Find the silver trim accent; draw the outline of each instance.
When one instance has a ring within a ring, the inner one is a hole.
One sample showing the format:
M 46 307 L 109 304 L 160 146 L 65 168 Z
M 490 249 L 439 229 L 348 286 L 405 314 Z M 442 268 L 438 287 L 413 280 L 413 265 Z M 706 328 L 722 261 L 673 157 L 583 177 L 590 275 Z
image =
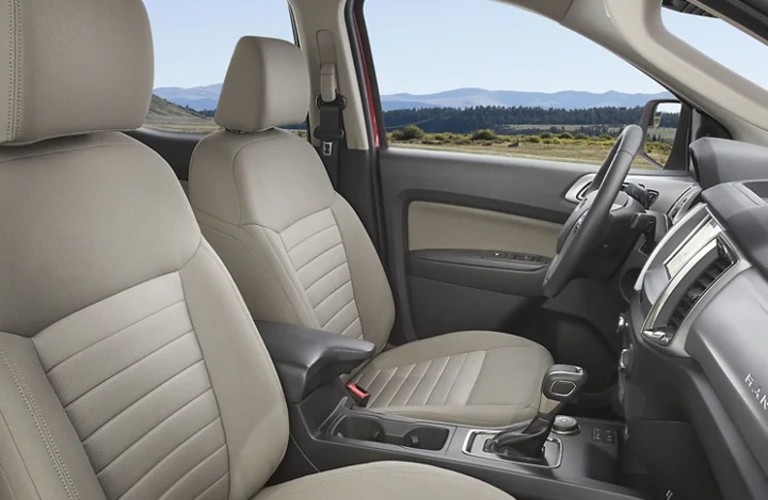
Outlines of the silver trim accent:
M 558 415 L 555 419 L 553 425 L 552 432 L 556 434 L 565 436 L 570 435 L 575 435 L 580 433 L 581 429 L 577 419 L 566 415 Z M 568 418 L 573 419 L 576 423 L 576 427 L 568 431 L 561 431 L 556 428 L 557 423 L 557 419 L 562 417 L 563 418 Z
M 563 446 L 562 441 L 558 438 L 549 436 L 546 441 L 557 445 L 558 451 L 557 459 L 555 465 L 543 465 L 521 461 L 518 461 L 497 457 L 497 460 L 502 463 L 512 463 L 516 465 L 540 468 L 551 469 L 559 468 L 562 464 L 563 452 Z M 494 459 L 486 456 L 470 453 L 470 447 L 471 439 L 481 435 L 494 436 L 504 431 L 492 431 L 485 429 L 472 429 L 468 431 L 461 448 L 463 453 L 469 456 L 494 461 Z
M 687 227 L 687 223 L 695 217 L 700 215 L 706 211 L 706 206 L 702 204 L 690 211 L 681 219 L 668 231 L 663 239 L 656 247 L 647 260 L 638 277 L 634 287 L 635 291 L 638 292 L 642 289 L 642 286 L 645 276 L 652 265 L 656 264 L 660 253 L 666 249 L 666 243 L 670 241 L 674 236 L 684 228 Z M 686 237 L 680 245 L 682 246 L 688 241 L 689 237 Z M 670 254 L 676 253 L 678 249 L 674 249 Z
M 574 382 L 567 380 L 554 380 L 550 386 L 549 391 L 551 394 L 562 398 L 567 398 L 571 396 L 576 390 L 576 385 Z M 559 383 L 568 384 L 572 385 L 570 391 L 566 394 L 559 393 L 554 391 L 554 386 Z
M 690 358 L 690 354 L 687 352 L 686 347 L 687 340 L 694 322 L 701 310 L 726 286 L 737 276 L 748 269 L 752 267 L 745 259 L 737 258 L 735 263 L 722 274 L 713 284 L 710 288 L 705 291 L 691 309 L 688 315 L 682 323 L 675 334 L 666 346 L 663 346 L 652 342 L 653 345 L 670 353 L 679 357 Z
M 583 192 L 592 182 L 596 175 L 597 174 L 586 174 L 575 181 L 565 193 L 564 198 L 571 203 L 578 204 L 584 199 Z
M 701 205 L 693 211 L 694 215 L 705 211 L 705 216 L 676 248 L 666 254 L 665 263 L 671 255 L 675 255 L 681 247 L 687 244 L 695 234 L 703 225 L 710 224 L 717 226 L 710 239 L 686 264 L 664 288 L 646 317 L 641 330 L 642 336 L 649 340 L 651 345 L 673 355 L 681 357 L 690 357 L 686 349 L 686 342 L 692 326 L 700 311 L 729 283 L 738 275 L 753 266 L 743 257 L 728 237 L 724 229 L 709 212 L 705 205 Z M 700 264 L 702 258 L 712 251 L 717 251 L 717 246 L 721 246 L 728 254 L 732 263 L 697 300 L 676 331 L 671 335 L 661 330 L 657 330 L 656 322 L 660 313 L 675 290 L 686 277 L 692 268 Z M 686 226 L 683 222 L 691 220 L 688 215 L 672 228 Z M 665 264 L 657 262 L 651 262 L 656 265 Z M 665 246 L 661 244 L 659 248 Z
M 648 338 L 664 346 L 669 345 L 677 332 L 667 332 L 656 329 L 665 325 L 657 325 L 659 316 L 666 306 L 674 292 L 678 291 L 681 284 L 706 256 L 713 252 L 718 252 L 718 243 L 717 236 L 723 231 L 719 226 L 711 237 L 683 266 L 667 284 L 645 318 L 641 332 Z M 676 250 L 664 261 L 664 265 L 686 245 L 700 231 L 712 221 L 706 218 Z

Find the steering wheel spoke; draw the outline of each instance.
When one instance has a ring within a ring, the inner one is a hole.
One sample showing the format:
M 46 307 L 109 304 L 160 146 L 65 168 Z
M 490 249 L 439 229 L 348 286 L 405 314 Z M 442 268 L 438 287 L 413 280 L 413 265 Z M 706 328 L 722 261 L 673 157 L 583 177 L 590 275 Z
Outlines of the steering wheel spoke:
M 560 293 L 571 280 L 578 275 L 579 269 L 590 249 L 595 248 L 600 242 L 604 227 L 610 216 L 611 209 L 623 186 L 632 164 L 642 145 L 644 136 L 642 129 L 636 125 L 629 125 L 621 133 L 597 173 L 584 199 L 576 207 L 566 222 L 558 239 L 557 252 L 551 263 L 543 284 L 543 294 L 548 297 L 553 297 Z

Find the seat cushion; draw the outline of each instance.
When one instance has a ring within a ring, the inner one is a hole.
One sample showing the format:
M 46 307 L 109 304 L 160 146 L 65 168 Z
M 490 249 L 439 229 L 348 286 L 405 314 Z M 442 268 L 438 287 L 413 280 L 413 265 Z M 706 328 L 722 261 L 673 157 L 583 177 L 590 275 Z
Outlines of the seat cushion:
M 253 500 L 356 500 L 363 498 L 370 500 L 421 500 L 425 498 L 432 498 L 444 500 L 462 499 L 487 500 L 514 500 L 512 497 L 494 487 L 473 478 L 450 471 L 426 465 L 397 462 L 377 462 L 368 464 L 343 468 L 312 475 L 280 485 L 268 488 L 259 493 Z
M 552 357 L 544 347 L 527 339 L 503 333 L 482 331 L 463 331 L 444 335 L 410 343 L 383 353 L 375 358 L 355 377 L 355 381 L 371 393 L 368 408 L 409 417 L 481 426 L 502 426 L 532 418 L 537 413 L 541 400 L 541 383 L 544 373 L 553 363 Z

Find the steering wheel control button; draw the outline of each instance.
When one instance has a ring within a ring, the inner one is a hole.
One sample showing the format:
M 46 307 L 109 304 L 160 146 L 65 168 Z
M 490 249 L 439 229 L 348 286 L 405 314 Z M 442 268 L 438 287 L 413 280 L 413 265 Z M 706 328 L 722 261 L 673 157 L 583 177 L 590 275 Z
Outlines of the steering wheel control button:
M 565 398 L 569 397 L 576 389 L 576 385 L 574 382 L 566 380 L 557 380 L 552 383 L 550 388 L 550 392 L 555 395 Z
M 579 433 L 580 431 L 579 425 L 577 419 L 570 416 L 560 415 L 555 418 L 552 431 L 557 434 L 564 435 L 570 435 Z
M 595 426 L 592 431 L 592 440 L 596 442 L 607 444 L 616 444 L 617 440 L 617 435 L 615 430 Z

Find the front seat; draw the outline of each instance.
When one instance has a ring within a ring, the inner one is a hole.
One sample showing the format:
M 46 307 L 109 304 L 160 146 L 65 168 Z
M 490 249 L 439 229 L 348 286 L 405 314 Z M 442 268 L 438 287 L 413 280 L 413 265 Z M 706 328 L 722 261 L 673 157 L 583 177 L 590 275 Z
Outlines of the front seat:
M 336 193 L 314 148 L 304 139 L 277 126 L 304 122 L 311 96 L 307 66 L 299 47 L 281 40 L 244 36 L 237 45 L 222 90 L 215 121 L 224 129 L 203 139 L 193 154 L 189 182 L 191 203 L 204 233 L 232 273 L 255 319 L 293 324 L 373 341 L 379 354 L 358 373 L 354 379 L 371 394 L 367 407 L 410 417 L 481 426 L 502 426 L 534 417 L 541 403 L 541 379 L 553 362 L 549 352 L 538 344 L 516 336 L 495 332 L 460 332 L 415 342 L 382 353 L 394 324 L 394 303 L 385 273 L 368 234 L 351 206 Z
M 506 500 L 509 496 L 480 481 L 437 468 L 393 462 L 368 464 L 311 476 L 261 490 L 284 455 L 288 436 L 287 408 L 273 365 L 233 281 L 200 232 L 191 209 L 170 167 L 154 152 L 118 131 L 140 127 L 149 105 L 153 76 L 151 35 L 141 0 L 8 0 L 0 16 L 5 29 L 0 39 L 7 56 L 0 83 L 3 92 L 0 142 L 0 498 L 17 500 L 190 499 L 217 500 L 358 499 L 361 491 L 370 499 L 474 498 Z

